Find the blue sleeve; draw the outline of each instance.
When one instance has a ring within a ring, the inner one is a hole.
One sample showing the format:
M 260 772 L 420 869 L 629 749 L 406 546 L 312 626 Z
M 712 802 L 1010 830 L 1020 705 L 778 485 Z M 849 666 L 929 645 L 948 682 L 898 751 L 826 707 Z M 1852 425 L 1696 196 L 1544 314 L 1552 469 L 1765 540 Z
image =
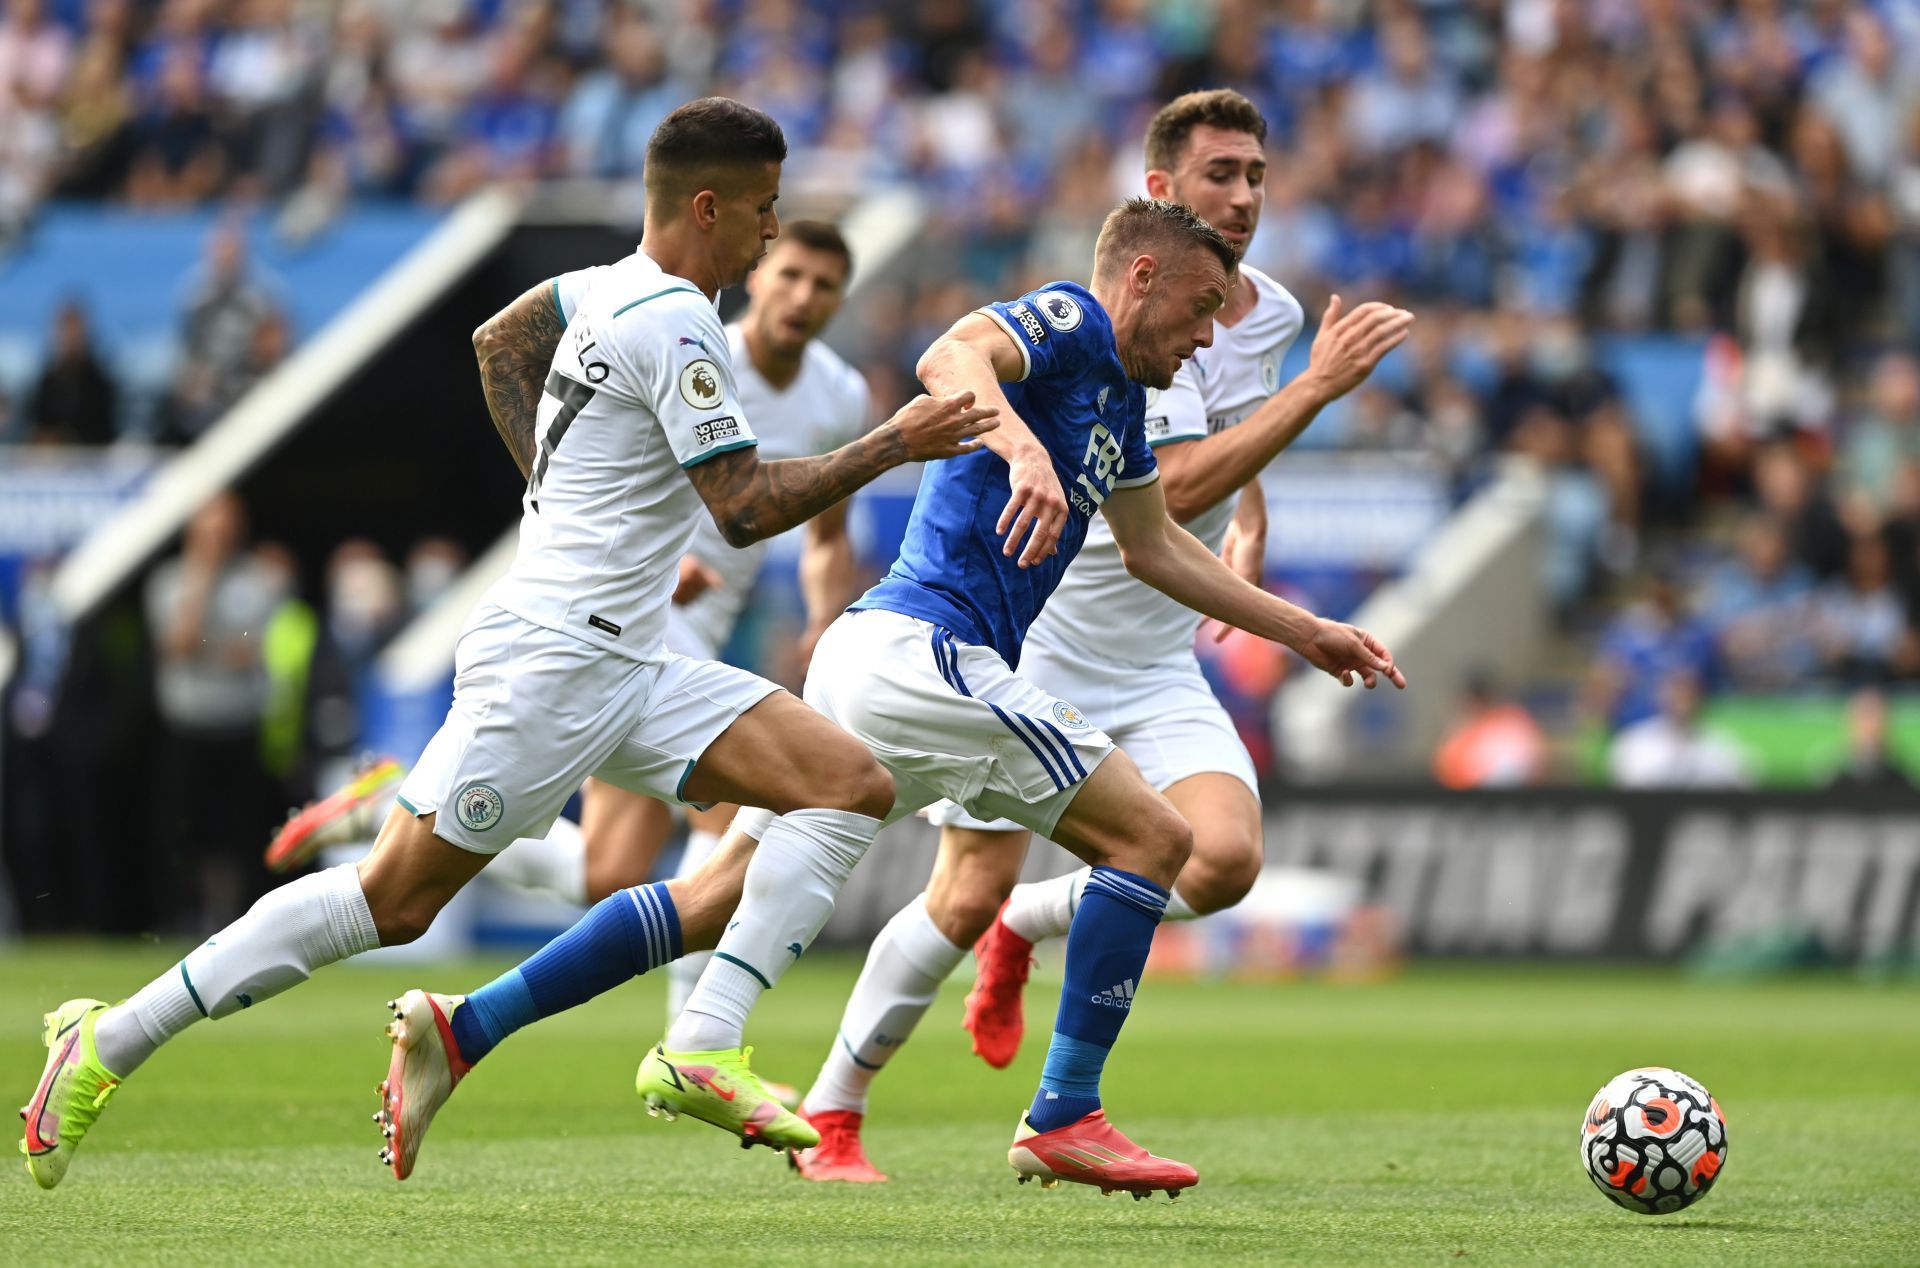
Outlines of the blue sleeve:
M 980 310 L 1003 326 L 1021 352 L 1026 367 L 1021 381 L 1064 375 L 1077 376 L 1107 354 L 1102 326 L 1088 319 L 1086 293 L 1074 284 L 1058 283 L 1015 300 L 991 304 Z
M 1141 487 L 1159 478 L 1153 447 L 1148 443 L 1144 413 L 1145 391 L 1136 387 L 1131 394 L 1129 421 L 1121 438 L 1121 452 L 1122 462 L 1112 486 L 1117 489 Z

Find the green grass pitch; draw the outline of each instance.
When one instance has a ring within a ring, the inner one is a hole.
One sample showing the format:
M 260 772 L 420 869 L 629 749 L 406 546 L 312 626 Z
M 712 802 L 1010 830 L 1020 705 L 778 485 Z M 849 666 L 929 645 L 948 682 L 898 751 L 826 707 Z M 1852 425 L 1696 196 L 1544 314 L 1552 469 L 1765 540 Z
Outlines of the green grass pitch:
M 1817 976 L 1761 985 L 1705 983 L 1641 968 L 1422 967 L 1384 986 L 1146 984 L 1105 1084 L 1118 1123 L 1155 1150 L 1194 1162 L 1203 1182 L 1177 1204 L 1015 1184 L 1003 1152 L 1036 1077 L 1043 1045 L 1030 1041 L 1014 1071 L 992 1072 L 971 1056 L 957 1021 L 964 987 L 956 982 L 877 1086 L 869 1146 L 894 1182 L 870 1187 L 807 1185 L 762 1149 L 746 1153 L 709 1126 L 648 1120 L 632 1090 L 634 1064 L 661 1026 L 661 982 L 647 979 L 512 1039 L 466 1083 L 436 1123 L 413 1180 L 397 1186 L 379 1164 L 372 1114 L 386 1059 L 383 1000 L 410 984 L 469 990 L 499 966 L 472 962 L 433 970 L 337 967 L 272 1005 L 188 1033 L 121 1089 L 59 1191 L 40 1193 L 21 1169 L 0 1186 L 0 1230 L 64 1263 L 447 1264 L 534 1262 L 789 1264 L 1183 1262 L 1692 1264 L 1920 1263 L 1920 988 Z M 1654 1220 L 1614 1209 L 1581 1174 L 1574 1141 L 1590 1094 L 1622 1068 L 1668 1063 L 1706 1082 L 1728 1111 L 1731 1156 L 1714 1193 L 1691 1211 Z M 50 943 L 0 955 L 0 1069 L 24 1102 L 39 1071 L 38 1014 L 72 993 L 124 993 L 169 961 L 166 949 Z M 857 962 L 823 955 L 796 970 L 755 1015 L 756 1067 L 804 1083 L 827 1045 Z M 1029 1003 L 1045 1029 L 1055 988 L 1038 985 Z

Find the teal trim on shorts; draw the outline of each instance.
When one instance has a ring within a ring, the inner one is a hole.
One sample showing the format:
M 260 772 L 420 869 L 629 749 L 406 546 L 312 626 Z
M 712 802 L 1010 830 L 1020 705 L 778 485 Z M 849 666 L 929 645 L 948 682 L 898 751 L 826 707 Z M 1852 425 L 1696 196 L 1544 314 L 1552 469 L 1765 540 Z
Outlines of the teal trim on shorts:
M 757 438 L 749 437 L 713 449 L 682 464 L 683 469 L 689 469 L 714 457 L 748 447 L 757 446 L 759 442 Z
M 410 814 L 417 818 L 422 817 L 422 813 L 402 796 L 396 795 L 396 802 Z
M 700 292 L 687 287 L 670 287 L 653 293 L 631 302 L 614 311 L 612 315 L 615 319 L 628 310 L 666 295 L 674 293 L 689 293 L 698 295 Z
M 747 972 L 757 980 L 766 989 L 772 989 L 772 985 L 757 969 L 736 957 L 717 950 L 712 953 L 714 958 L 725 961 Z
M 684 803 L 686 786 L 694 771 L 698 759 L 689 759 L 685 770 L 677 782 L 675 794 L 676 799 Z

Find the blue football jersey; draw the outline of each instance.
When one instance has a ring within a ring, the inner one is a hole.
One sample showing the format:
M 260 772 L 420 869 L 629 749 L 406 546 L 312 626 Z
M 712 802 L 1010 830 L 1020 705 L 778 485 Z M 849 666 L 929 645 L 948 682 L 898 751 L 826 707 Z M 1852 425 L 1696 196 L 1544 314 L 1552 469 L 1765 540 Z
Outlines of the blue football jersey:
M 991 648 L 1016 666 L 1024 636 L 1084 541 L 1090 519 L 1113 489 L 1147 485 L 1159 476 L 1144 434 L 1145 389 L 1125 377 L 1108 314 L 1088 291 L 1073 282 L 1057 282 L 1016 299 L 980 309 L 1003 326 L 1021 351 L 1026 369 L 1021 381 L 1002 385 L 1011 406 L 1047 450 L 1068 501 L 1068 517 L 1056 555 L 1026 570 L 1001 552 L 1004 538 L 995 528 L 1011 496 L 1008 464 L 986 449 L 930 464 L 923 475 L 899 555 L 886 576 L 851 607 L 888 609 L 941 625 L 966 642 Z

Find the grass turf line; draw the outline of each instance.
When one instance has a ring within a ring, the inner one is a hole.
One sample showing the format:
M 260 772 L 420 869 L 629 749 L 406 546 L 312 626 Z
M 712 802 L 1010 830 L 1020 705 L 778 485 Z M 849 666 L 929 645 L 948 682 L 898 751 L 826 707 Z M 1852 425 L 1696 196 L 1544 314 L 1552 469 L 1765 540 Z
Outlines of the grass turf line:
M 649 1121 L 631 1087 L 634 1064 L 661 1027 L 661 981 L 645 980 L 513 1038 L 464 1085 L 433 1128 L 414 1178 L 398 1186 L 378 1163 L 374 1087 L 385 1071 L 384 1000 L 408 985 L 471 990 L 500 966 L 474 963 L 433 968 L 329 969 L 285 999 L 184 1035 L 117 1094 L 59 1191 L 41 1194 L 19 1168 L 0 1187 L 0 1225 L 75 1263 L 331 1263 L 377 1255 L 384 1264 L 473 1264 L 546 1257 L 568 1262 L 961 1263 L 1079 1261 L 1378 1263 L 1920 1263 L 1920 989 L 1821 977 L 1765 984 L 1696 984 L 1670 972 L 1622 968 L 1428 967 L 1375 987 L 1146 984 L 1106 1082 L 1116 1122 L 1154 1150 L 1195 1163 L 1203 1183 L 1176 1205 L 1014 1185 L 1003 1152 L 1037 1075 L 1043 1044 L 1032 1037 L 1013 1071 L 992 1072 L 968 1053 L 954 986 L 876 1087 L 869 1147 L 895 1182 L 882 1186 L 809 1185 L 701 1123 Z M 1638 1064 L 1671 1064 L 1706 1082 L 1729 1112 L 1731 1157 L 1715 1192 L 1689 1213 L 1652 1220 L 1618 1211 L 1590 1187 L 1577 1162 L 1576 1131 L 1589 1096 L 1610 1075 Z M 45 943 L 0 959 L 0 1069 L 24 1102 L 39 1069 L 38 1014 L 72 993 L 125 993 L 168 961 L 154 948 Z M 787 978 L 755 1014 L 756 1068 L 804 1084 L 827 1045 L 857 962 L 821 955 Z M 1045 1030 L 1056 988 L 1036 983 L 1029 1009 Z

